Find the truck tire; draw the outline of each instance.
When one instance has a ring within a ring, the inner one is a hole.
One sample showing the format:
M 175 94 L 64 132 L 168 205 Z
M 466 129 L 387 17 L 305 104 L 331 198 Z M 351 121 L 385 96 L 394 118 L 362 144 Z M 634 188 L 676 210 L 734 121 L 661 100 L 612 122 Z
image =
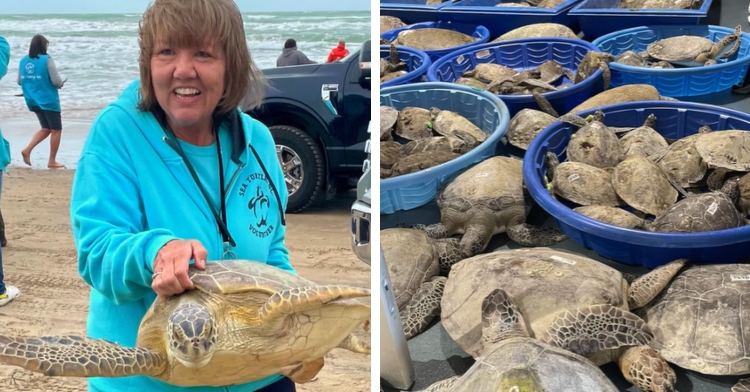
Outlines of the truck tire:
M 277 154 L 284 173 L 285 181 L 289 194 L 286 212 L 291 213 L 298 213 L 313 205 L 324 195 L 326 172 L 323 154 L 314 140 L 303 131 L 295 127 L 283 125 L 275 125 L 269 127 L 276 145 Z

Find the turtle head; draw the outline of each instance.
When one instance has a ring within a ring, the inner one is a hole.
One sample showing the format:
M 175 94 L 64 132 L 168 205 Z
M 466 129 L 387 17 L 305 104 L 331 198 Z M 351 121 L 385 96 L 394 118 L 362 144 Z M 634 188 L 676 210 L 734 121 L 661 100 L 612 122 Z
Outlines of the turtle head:
M 720 192 L 724 193 L 735 204 L 739 198 L 740 193 L 739 184 L 739 177 L 734 177 L 724 182 L 723 186 L 720 188 Z
M 190 301 L 177 306 L 168 320 L 167 333 L 168 352 L 183 365 L 189 368 L 199 368 L 206 365 L 211 359 L 216 349 L 217 337 L 216 327 L 211 314 L 205 306 Z

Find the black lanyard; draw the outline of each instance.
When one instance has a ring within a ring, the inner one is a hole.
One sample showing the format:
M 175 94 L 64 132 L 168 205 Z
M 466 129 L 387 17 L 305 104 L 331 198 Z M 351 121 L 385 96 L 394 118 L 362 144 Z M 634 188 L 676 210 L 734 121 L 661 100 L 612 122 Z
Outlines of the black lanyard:
M 223 242 L 230 245 L 231 247 L 235 247 L 236 243 L 229 232 L 227 225 L 226 207 L 225 203 L 224 194 L 225 190 L 224 186 L 224 175 L 222 153 L 219 139 L 218 129 L 214 128 L 214 133 L 216 138 L 216 142 L 218 154 L 220 183 L 220 204 L 221 214 L 217 212 L 215 207 L 211 202 L 208 193 L 202 186 L 197 174 L 183 150 L 177 141 L 175 136 L 169 127 L 163 127 L 168 137 L 166 140 L 176 151 L 184 161 L 196 184 L 199 188 L 207 203 L 216 221 L 222 236 Z

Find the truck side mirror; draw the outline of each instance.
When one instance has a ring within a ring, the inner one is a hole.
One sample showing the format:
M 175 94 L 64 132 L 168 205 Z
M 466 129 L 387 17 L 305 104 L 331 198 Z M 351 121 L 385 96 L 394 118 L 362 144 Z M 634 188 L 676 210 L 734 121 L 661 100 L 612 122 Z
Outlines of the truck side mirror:
M 359 80 L 361 84 L 370 84 L 371 76 L 371 41 L 367 40 L 364 44 L 363 42 L 359 55 L 359 68 L 361 72 Z

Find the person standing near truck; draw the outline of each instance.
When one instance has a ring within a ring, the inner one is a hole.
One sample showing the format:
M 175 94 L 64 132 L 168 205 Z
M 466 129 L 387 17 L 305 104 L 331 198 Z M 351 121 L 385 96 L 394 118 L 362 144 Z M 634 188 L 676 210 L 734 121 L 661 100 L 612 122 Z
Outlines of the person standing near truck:
M 345 41 L 341 40 L 336 47 L 331 50 L 327 58 L 326 62 L 329 63 L 340 60 L 347 56 L 349 53 L 348 49 L 345 48 Z
M 277 67 L 300 65 L 309 64 L 317 64 L 317 62 L 311 60 L 302 52 L 297 49 L 296 42 L 294 39 L 290 38 L 285 41 L 284 47 L 281 55 L 277 59 Z

